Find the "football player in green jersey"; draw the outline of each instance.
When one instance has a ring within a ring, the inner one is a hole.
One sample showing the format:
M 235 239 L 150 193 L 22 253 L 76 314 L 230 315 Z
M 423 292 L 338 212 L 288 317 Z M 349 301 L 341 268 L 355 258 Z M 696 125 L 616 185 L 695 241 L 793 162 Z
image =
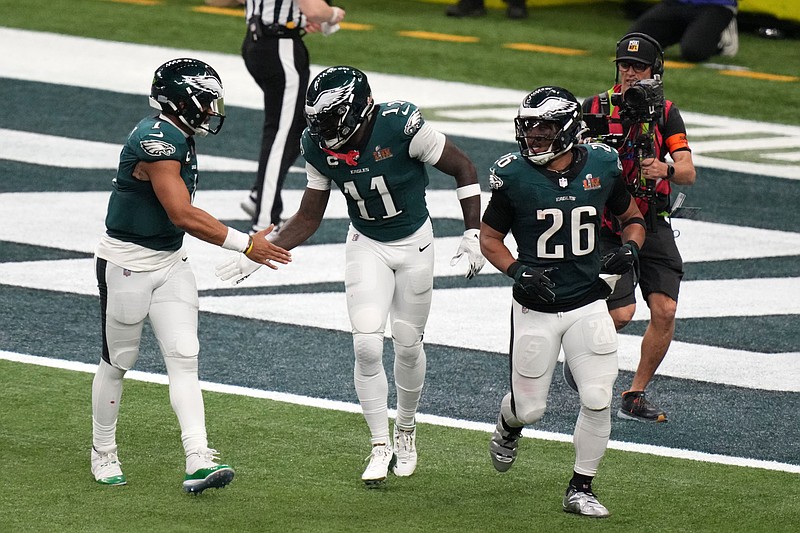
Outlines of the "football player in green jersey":
M 423 120 L 420 110 L 410 102 L 374 103 L 366 74 L 352 67 L 342 66 L 327 68 L 313 80 L 307 93 L 305 110 L 308 126 L 302 137 L 302 151 L 307 162 L 308 183 L 298 210 L 271 240 L 282 248 L 291 249 L 308 239 L 320 225 L 334 184 L 346 197 L 350 225 L 346 245 L 345 287 L 355 350 L 354 384 L 371 434 L 372 453 L 362 479 L 369 487 L 384 482 L 390 467 L 396 476 L 410 476 L 417 463 L 415 416 L 425 378 L 426 362 L 422 339 L 431 304 L 434 260 L 433 230 L 424 195 L 428 181 L 426 163 L 455 178 L 466 230 L 453 261 L 465 255 L 470 263 L 466 278 L 472 278 L 486 263 L 479 250 L 480 190 L 474 165 L 461 150 Z M 383 344 L 388 315 L 395 353 L 394 372 L 398 401 L 393 437 L 389 435 L 387 378 L 382 362 Z M 241 281 L 259 266 L 243 257 L 218 267 L 220 278 Z
M 186 463 L 183 489 L 198 494 L 207 488 L 227 486 L 235 475 L 233 469 L 216 461 L 216 451 L 208 447 L 203 400 L 198 378 L 198 296 L 195 279 L 182 243 L 185 233 L 221 247 L 242 252 L 251 260 L 260 263 L 291 261 L 289 253 L 264 239 L 270 228 L 251 237 L 221 223 L 208 213 L 192 205 L 198 174 L 193 135 L 218 134 L 224 120 L 222 81 L 214 69 L 200 60 L 182 58 L 169 61 L 156 70 L 151 89 L 150 103 L 161 113 L 141 120 L 131 132 L 122 151 L 108 206 L 105 234 L 96 248 L 96 272 L 100 295 L 103 350 L 92 388 L 93 438 L 91 465 L 96 481 L 109 486 L 127 483 L 118 458 L 116 431 L 124 375 L 137 361 L 144 320 L 149 318 L 163 355 L 169 380 L 170 399 L 180 425 Z
M 602 144 L 578 144 L 583 127 L 581 108 L 574 96 L 563 88 L 546 86 L 537 89 L 524 98 L 514 123 L 520 151 L 502 156 L 489 171 L 491 198 L 483 217 L 480 236 L 482 253 L 493 265 L 513 279 L 510 392 L 502 399 L 497 425 L 490 442 L 490 456 L 497 471 L 506 472 L 515 460 L 523 426 L 537 422 L 545 412 L 547 397 L 559 353 L 562 347 L 582 403 L 573 435 L 576 454 L 573 476 L 562 502 L 564 511 L 601 518 L 610 514 L 592 492 L 592 481 L 606 449 L 611 429 L 610 409 L 613 386 L 618 373 L 617 334 L 604 300 L 610 293 L 613 278 L 633 268 L 645 234 L 644 219 L 621 178 L 621 167 L 616 151 Z M 597 238 L 605 206 L 621 220 L 623 246 L 607 256 L 601 257 Z M 516 258 L 503 241 L 510 230 L 517 244 Z M 601 279 L 601 271 L 612 276 L 610 280 Z

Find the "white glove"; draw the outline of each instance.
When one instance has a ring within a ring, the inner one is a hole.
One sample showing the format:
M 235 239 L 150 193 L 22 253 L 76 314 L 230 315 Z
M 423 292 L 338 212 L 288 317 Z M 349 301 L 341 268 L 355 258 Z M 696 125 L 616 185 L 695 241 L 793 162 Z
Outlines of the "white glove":
M 216 266 L 215 274 L 223 281 L 227 281 L 233 278 L 232 285 L 237 285 L 243 281 L 253 273 L 259 269 L 262 265 L 251 260 L 242 252 L 236 257 L 232 258 Z
M 450 265 L 454 266 L 458 263 L 462 256 L 466 253 L 469 261 L 469 269 L 464 277 L 471 279 L 482 269 L 485 264 L 486 260 L 482 255 L 480 251 L 479 229 L 470 229 L 464 232 L 462 239 L 456 254 L 451 260 Z

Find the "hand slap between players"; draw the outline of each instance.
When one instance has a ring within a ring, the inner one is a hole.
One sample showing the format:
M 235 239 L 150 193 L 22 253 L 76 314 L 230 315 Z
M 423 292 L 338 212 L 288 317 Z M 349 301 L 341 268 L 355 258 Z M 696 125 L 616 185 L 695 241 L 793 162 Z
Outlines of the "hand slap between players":
M 253 241 L 252 249 L 245 253 L 247 258 L 254 262 L 265 265 L 273 269 L 277 269 L 277 266 L 268 262 L 273 261 L 283 264 L 288 264 L 291 260 L 291 252 L 273 244 L 267 237 L 273 230 L 274 226 L 272 223 L 267 228 L 252 235 Z
M 278 269 L 270 261 L 286 264 L 291 261 L 291 254 L 284 249 L 271 243 L 266 237 L 272 231 L 274 224 L 253 235 L 253 245 L 248 254 L 242 253 L 216 266 L 215 275 L 223 281 L 233 280 L 232 284 L 237 285 L 246 279 L 263 265 L 267 265 L 270 269 Z
M 450 265 L 455 266 L 460 260 L 463 255 L 466 254 L 469 262 L 469 268 L 465 276 L 468 279 L 472 279 L 484 267 L 486 260 L 481 253 L 480 248 L 480 237 L 478 229 L 470 229 L 465 231 L 456 254 L 451 260 Z

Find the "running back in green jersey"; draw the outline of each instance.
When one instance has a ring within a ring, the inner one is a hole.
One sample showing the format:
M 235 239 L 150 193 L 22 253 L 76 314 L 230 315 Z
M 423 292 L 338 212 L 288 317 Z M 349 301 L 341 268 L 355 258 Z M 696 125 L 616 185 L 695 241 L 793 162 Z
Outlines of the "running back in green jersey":
M 309 164 L 334 182 L 346 198 L 350 221 L 359 232 L 377 241 L 388 242 L 406 237 L 421 227 L 429 215 L 425 198 L 425 190 L 430 180 L 423 162 L 410 156 L 409 147 L 412 139 L 425 122 L 415 104 L 402 101 L 376 104 L 374 112 L 376 116 L 372 131 L 368 133 L 368 139 L 361 149 L 357 160 L 346 161 L 323 151 L 310 137 L 308 130 L 304 131 L 301 142 L 303 156 Z
M 492 219 L 483 219 L 498 231 L 511 231 L 518 245 L 518 262 L 537 268 L 556 268 L 547 275 L 555 283 L 556 305 L 584 300 L 597 286 L 601 265 L 598 236 L 604 207 L 611 199 L 617 206 L 628 205 L 629 197 L 621 178 L 621 168 L 616 152 L 605 145 L 592 143 L 573 148 L 574 161 L 570 171 L 562 175 L 532 164 L 518 153 L 511 153 L 499 158 L 491 168 L 489 177 L 492 196 L 490 203 Z
M 173 224 L 158 199 L 150 182 L 136 179 L 133 175 L 136 166 L 140 161 L 151 162 L 162 160 L 176 160 L 182 163 L 180 174 L 193 199 L 198 179 L 196 154 L 193 139 L 169 122 L 156 117 L 142 119 L 131 132 L 121 152 L 117 174 L 113 181 L 113 188 L 109 202 L 106 223 L 108 235 L 119 240 L 134 243 L 153 250 L 172 251 L 180 249 L 185 232 Z

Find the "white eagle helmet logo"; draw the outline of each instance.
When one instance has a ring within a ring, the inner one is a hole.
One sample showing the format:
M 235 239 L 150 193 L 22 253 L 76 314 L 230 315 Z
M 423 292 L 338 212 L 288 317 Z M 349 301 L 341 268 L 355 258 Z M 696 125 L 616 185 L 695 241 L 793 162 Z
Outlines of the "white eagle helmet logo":
M 555 120 L 565 113 L 573 113 L 578 105 L 568 100 L 554 96 L 546 97 L 537 107 L 527 107 L 524 102 L 519 109 L 519 117 L 529 117 L 538 118 L 542 120 Z
M 214 94 L 215 98 L 219 98 L 223 97 L 224 90 L 220 82 L 216 77 L 207 75 L 202 75 L 200 76 L 183 76 L 183 79 L 186 84 L 196 89 Z
M 353 92 L 355 84 L 355 79 L 352 79 L 345 85 L 322 91 L 317 97 L 315 101 L 311 106 L 306 105 L 305 110 L 308 115 L 313 115 L 326 112 L 341 104 L 352 102 L 354 96 Z

